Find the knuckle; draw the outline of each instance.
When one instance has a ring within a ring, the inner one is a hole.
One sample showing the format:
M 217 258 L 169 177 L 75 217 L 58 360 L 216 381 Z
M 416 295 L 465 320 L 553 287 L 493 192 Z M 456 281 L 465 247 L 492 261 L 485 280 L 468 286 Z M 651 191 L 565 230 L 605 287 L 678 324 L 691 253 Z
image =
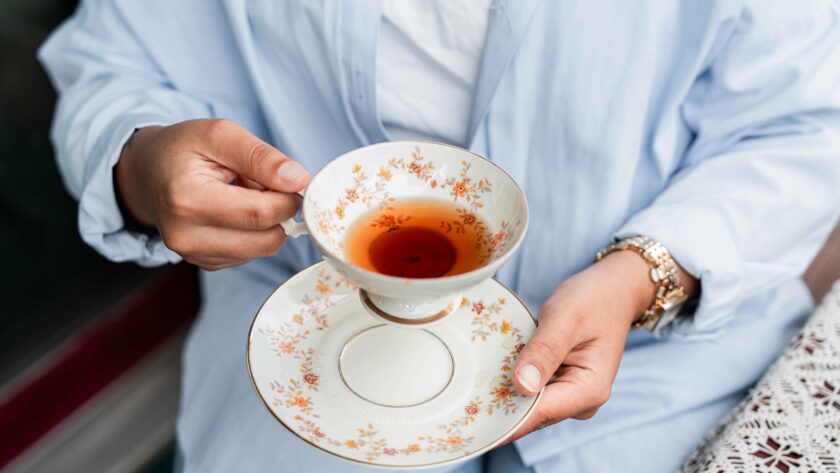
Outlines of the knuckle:
M 597 408 L 603 406 L 609 399 L 611 395 L 611 386 L 606 387 L 601 389 L 596 392 L 594 399 L 595 407 Z
M 220 118 L 222 119 L 212 119 L 207 121 L 207 131 L 212 135 L 218 133 L 223 133 L 229 131 L 235 127 L 235 123 L 228 119 Z
M 185 192 L 182 187 L 173 181 L 171 181 L 165 185 L 163 192 L 163 202 L 172 215 L 179 218 L 184 218 L 190 216 L 193 212 L 193 207 L 189 193 Z
M 272 148 L 267 143 L 260 142 L 253 145 L 248 154 L 248 163 L 251 168 L 267 175 L 277 174 L 281 160 L 271 159 L 274 157 Z
M 196 264 L 192 259 L 193 259 L 191 255 L 194 251 L 194 246 L 191 239 L 189 238 L 181 232 L 174 232 L 162 235 L 165 244 L 168 248 L 182 256 L 186 260 L 191 263 Z
M 270 205 L 263 203 L 255 203 L 249 212 L 251 224 L 256 228 L 264 228 L 277 223 L 272 221 L 273 219 L 273 210 Z
M 552 337 L 541 337 L 536 337 L 531 340 L 529 344 L 533 352 L 539 353 L 541 359 L 552 360 L 559 360 L 562 356 L 561 346 L 558 341 L 553 338 Z

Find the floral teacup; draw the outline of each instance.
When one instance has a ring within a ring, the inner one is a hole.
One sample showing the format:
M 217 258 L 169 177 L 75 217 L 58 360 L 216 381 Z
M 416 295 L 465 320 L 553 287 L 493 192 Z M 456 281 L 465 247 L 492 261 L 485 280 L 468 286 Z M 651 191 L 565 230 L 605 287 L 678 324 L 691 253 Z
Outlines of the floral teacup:
M 513 178 L 492 162 L 472 152 L 450 145 L 428 142 L 401 141 L 375 144 L 348 152 L 327 164 L 312 180 L 306 190 L 302 206 L 303 222 L 289 220 L 281 224 L 287 234 L 294 237 L 309 233 L 317 248 L 336 270 L 359 288 L 363 304 L 371 314 L 389 323 L 417 326 L 437 322 L 460 306 L 462 292 L 490 278 L 508 259 L 523 240 L 528 222 L 528 208 L 524 194 Z M 480 220 L 486 223 L 481 239 L 482 265 L 476 269 L 460 274 L 435 278 L 411 279 L 376 273 L 350 263 L 345 252 L 345 240 L 354 220 L 376 207 L 386 212 L 393 203 L 402 199 L 426 199 L 445 200 L 465 210 L 459 214 L 465 219 L 458 225 L 473 225 Z

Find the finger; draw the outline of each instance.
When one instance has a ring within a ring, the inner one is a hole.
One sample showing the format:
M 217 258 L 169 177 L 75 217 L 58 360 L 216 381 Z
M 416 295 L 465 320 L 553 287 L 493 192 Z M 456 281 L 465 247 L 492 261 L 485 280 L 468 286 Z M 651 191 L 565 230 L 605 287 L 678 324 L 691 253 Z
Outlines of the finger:
M 188 261 L 201 261 L 208 258 L 238 260 L 244 262 L 252 259 L 275 255 L 287 237 L 279 226 L 263 230 L 247 230 L 213 227 L 201 227 L 197 226 L 171 235 L 163 234 L 165 244 L 169 248 L 182 256 Z
M 515 387 L 523 394 L 530 396 L 536 395 L 549 380 L 574 346 L 574 342 L 570 328 L 564 320 L 563 315 L 550 307 L 545 307 L 539 317 L 539 324 L 534 334 L 520 353 L 513 377 Z
M 250 260 L 239 260 L 235 262 L 223 263 L 209 263 L 202 265 L 197 265 L 206 271 L 213 272 L 223 269 L 242 265 L 248 262 Z
M 593 408 L 588 410 L 587 410 L 580 413 L 572 417 L 575 419 L 578 420 L 587 420 L 592 418 L 597 412 L 599 408 Z
M 249 189 L 259 190 L 263 190 L 266 188 L 255 181 L 254 181 L 243 176 L 237 176 L 236 181 L 239 186 Z
M 544 391 L 535 411 L 528 419 L 506 442 L 512 442 L 530 433 L 566 419 L 594 409 L 603 404 L 602 400 L 597 394 L 596 390 L 593 386 L 561 380 L 547 386 Z
M 237 259 L 220 257 L 206 256 L 200 255 L 194 256 L 188 255 L 184 255 L 184 261 L 208 271 L 214 271 L 228 267 L 237 265 L 249 261 L 245 259 Z
M 259 230 L 271 228 L 292 217 L 297 213 L 301 200 L 298 195 L 267 190 L 262 191 L 235 186 L 216 181 L 207 184 L 200 197 L 195 196 L 188 199 L 194 200 L 195 204 L 187 206 L 187 212 L 196 223 L 212 226 L 250 230 Z
M 270 189 L 281 192 L 297 192 L 308 184 L 310 177 L 307 171 L 299 164 L 275 148 L 256 137 L 243 128 L 228 120 L 210 120 L 207 124 L 211 138 L 210 153 L 214 159 L 243 176 Z

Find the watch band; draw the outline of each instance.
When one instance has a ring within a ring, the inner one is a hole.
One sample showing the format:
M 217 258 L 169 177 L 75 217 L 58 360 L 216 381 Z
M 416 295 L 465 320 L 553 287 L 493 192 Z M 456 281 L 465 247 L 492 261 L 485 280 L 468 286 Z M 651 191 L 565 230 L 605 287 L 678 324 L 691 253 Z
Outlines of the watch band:
M 655 285 L 655 292 L 654 299 L 649 307 L 638 320 L 633 323 L 632 328 L 643 328 L 652 332 L 661 324 L 669 323 L 677 314 L 688 298 L 685 289 L 681 283 L 676 263 L 665 246 L 646 236 L 635 236 L 620 240 L 607 246 L 596 255 L 595 262 L 599 261 L 609 254 L 618 251 L 628 250 L 636 252 L 651 266 L 649 274 L 651 280 Z

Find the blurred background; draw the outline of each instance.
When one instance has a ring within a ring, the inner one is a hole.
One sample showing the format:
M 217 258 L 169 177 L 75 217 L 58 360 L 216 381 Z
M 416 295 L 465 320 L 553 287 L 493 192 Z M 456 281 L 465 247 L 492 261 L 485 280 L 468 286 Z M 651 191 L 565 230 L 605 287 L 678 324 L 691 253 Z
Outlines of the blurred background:
M 64 188 L 53 158 L 49 129 L 56 95 L 36 58 L 37 48 L 57 25 L 74 11 L 75 0 L 3 0 L 0 4 L 0 218 L 0 247 L 4 248 L 4 267 L 0 272 L 0 438 L 0 472 L 171 472 L 174 422 L 178 399 L 180 345 L 187 327 L 197 311 L 198 297 L 194 271 L 186 267 L 143 269 L 131 264 L 115 264 L 105 260 L 82 242 L 78 234 L 76 204 Z
M 75 203 L 65 190 L 54 161 L 48 134 L 56 96 L 36 57 L 36 50 L 52 29 L 75 10 L 75 0 L 1 0 L 0 9 L 0 241 L 5 259 L 0 279 L 0 473 L 172 472 L 174 428 L 179 396 L 180 350 L 186 330 L 197 312 L 199 303 L 195 271 L 187 265 L 146 270 L 131 264 L 112 264 L 83 244 L 77 232 Z M 805 278 L 818 300 L 840 275 L 840 226 Z

